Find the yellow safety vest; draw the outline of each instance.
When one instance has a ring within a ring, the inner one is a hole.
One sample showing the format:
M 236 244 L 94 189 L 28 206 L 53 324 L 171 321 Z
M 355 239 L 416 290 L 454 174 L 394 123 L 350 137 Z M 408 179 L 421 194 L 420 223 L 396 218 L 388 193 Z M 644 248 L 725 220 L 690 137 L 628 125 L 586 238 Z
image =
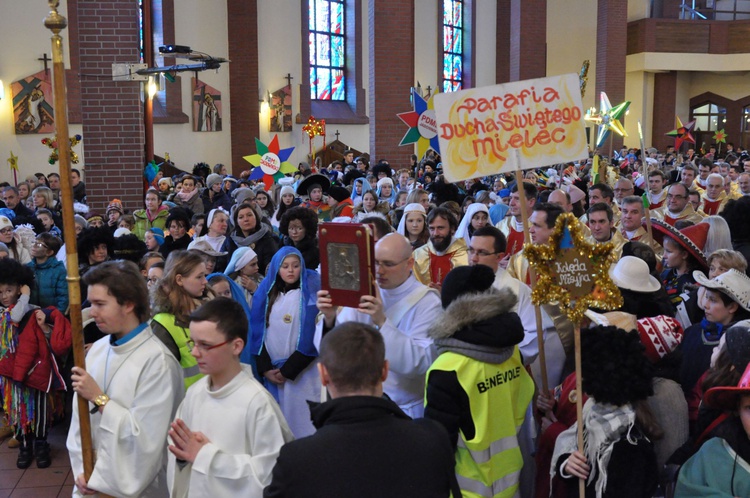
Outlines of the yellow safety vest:
M 192 356 L 191 351 L 187 343 L 189 335 L 186 329 L 177 325 L 175 316 L 167 313 L 160 313 L 155 315 L 153 319 L 166 329 L 174 340 L 180 352 L 180 364 L 183 370 L 183 375 L 186 389 L 199 380 L 204 376 L 200 371 L 196 359 Z
M 467 440 L 464 434 L 460 432 L 456 453 L 456 475 L 463 497 L 480 498 L 501 498 L 517 496 L 519 492 L 519 481 L 523 460 L 516 435 L 522 424 L 534 391 L 534 382 L 522 364 L 519 351 L 516 346 L 510 359 L 500 364 L 491 364 L 478 361 L 463 355 L 451 352 L 442 353 L 431 366 L 427 374 L 428 378 L 431 370 L 455 371 L 460 384 L 468 396 L 475 433 L 471 440 Z

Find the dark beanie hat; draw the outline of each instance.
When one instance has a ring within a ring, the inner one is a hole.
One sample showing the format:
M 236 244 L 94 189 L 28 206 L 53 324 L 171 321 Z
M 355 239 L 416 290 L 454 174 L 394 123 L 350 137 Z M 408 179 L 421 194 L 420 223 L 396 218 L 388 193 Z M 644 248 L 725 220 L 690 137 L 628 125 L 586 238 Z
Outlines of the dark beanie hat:
M 462 266 L 455 268 L 448 273 L 443 283 L 441 296 L 443 309 L 447 308 L 453 301 L 462 295 L 470 293 L 480 293 L 489 289 L 495 281 L 495 274 L 490 267 L 483 265 L 476 265 L 474 266 Z
M 750 360 L 750 321 L 745 320 L 737 323 L 727 330 L 726 335 L 726 349 L 729 355 L 730 360 L 738 372 L 744 372 Z
M 350 192 L 346 188 L 339 186 L 333 186 L 329 188 L 328 193 L 329 196 L 334 198 L 337 202 L 341 202 L 350 197 Z

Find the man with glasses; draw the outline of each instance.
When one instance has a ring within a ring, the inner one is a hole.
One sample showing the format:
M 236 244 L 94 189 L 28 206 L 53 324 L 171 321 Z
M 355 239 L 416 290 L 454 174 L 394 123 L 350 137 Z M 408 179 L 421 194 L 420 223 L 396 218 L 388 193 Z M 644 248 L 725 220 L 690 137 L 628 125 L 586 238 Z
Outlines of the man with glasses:
M 454 238 L 458 223 L 452 212 L 445 208 L 435 208 L 430 211 L 427 218 L 427 222 L 429 230 L 429 239 L 428 243 L 415 250 L 413 254 L 414 260 L 414 274 L 418 281 L 440 291 L 443 281 L 451 269 L 468 264 L 467 250 L 465 240 Z
M 324 319 L 317 322 L 315 342 L 317 348 L 323 336 L 336 325 L 347 322 L 357 322 L 371 324 L 378 328 L 383 336 L 386 347 L 386 355 L 391 371 L 384 383 L 384 391 L 406 414 L 414 418 L 423 416 L 423 405 L 425 374 L 437 355 L 428 331 L 441 308 L 440 296 L 433 290 L 417 281 L 412 272 L 413 260 L 410 242 L 403 235 L 392 233 L 379 240 L 375 247 L 375 275 L 376 279 L 375 296 L 361 296 L 359 308 L 342 308 L 338 313 L 338 307 L 333 305 L 329 292 L 325 290 L 318 291 L 317 305 Z
M 204 304 L 189 316 L 190 337 L 188 344 L 203 376 L 187 393 L 171 425 L 167 482 L 172 496 L 261 496 L 263 488 L 271 483 L 271 474 L 281 447 L 294 438 L 278 405 L 271 395 L 254 377 L 251 366 L 240 363 L 240 356 L 245 346 L 248 328 L 248 321 L 240 304 L 228 298 L 219 297 Z
M 497 228 L 490 226 L 485 226 L 475 231 L 468 248 L 470 265 L 484 265 L 490 267 L 495 273 L 495 281 L 492 286 L 498 289 L 509 288 L 518 297 L 518 302 L 511 310 L 520 317 L 524 331 L 524 338 L 518 345 L 526 365 L 531 364 L 532 375 L 540 386 L 541 372 L 537 359 L 539 353 L 535 312 L 531 299 L 531 290 L 529 286 L 517 279 L 512 277 L 499 263 L 504 258 L 507 245 L 504 234 Z M 560 383 L 565 360 L 565 354 L 561 343 L 550 317 L 544 310 L 540 310 L 544 335 L 547 370 L 548 385 L 555 386 Z
M 726 179 L 720 174 L 714 173 L 710 173 L 706 181 L 706 187 L 705 191 L 701 196 L 702 203 L 701 208 L 702 212 L 707 216 L 716 215 L 722 211 L 728 199 L 724 189 Z
M 682 220 L 690 221 L 696 224 L 702 221 L 703 217 L 695 211 L 693 207 L 688 201 L 689 189 L 682 183 L 675 183 L 669 186 L 667 194 L 667 202 L 662 215 L 664 221 L 674 227 L 677 221 Z M 653 214 L 659 214 L 658 212 Z
M 75 396 L 84 398 L 91 411 L 91 428 L 96 459 L 93 471 L 87 481 L 84 475 L 77 399 L 73 399 L 73 411 L 67 444 L 78 494 L 91 494 L 98 492 L 113 496 L 167 496 L 166 473 L 166 436 L 176 410 L 184 395 L 182 372 L 176 359 L 153 333 L 148 323 L 150 314 L 149 297 L 145 280 L 135 264 L 127 261 L 104 262 L 83 275 L 83 281 L 88 289 L 87 300 L 91 303 L 90 316 L 106 336 L 95 342 L 86 354 L 86 370 L 73 366 L 71 378 Z
M 617 206 L 621 207 L 622 200 L 626 197 L 634 194 L 634 187 L 633 182 L 629 179 L 622 177 L 615 182 L 614 190 L 614 198 Z

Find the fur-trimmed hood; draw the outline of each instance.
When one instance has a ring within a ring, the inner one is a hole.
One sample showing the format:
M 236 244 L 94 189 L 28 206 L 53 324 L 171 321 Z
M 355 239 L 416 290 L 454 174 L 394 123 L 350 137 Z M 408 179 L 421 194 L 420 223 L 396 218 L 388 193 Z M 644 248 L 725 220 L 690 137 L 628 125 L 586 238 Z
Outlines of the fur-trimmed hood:
M 465 294 L 456 299 L 438 316 L 430 330 L 430 336 L 437 341 L 452 338 L 468 343 L 502 348 L 512 346 L 520 343 L 524 335 L 524 330 L 520 319 L 516 313 L 511 311 L 517 302 L 517 297 L 511 290 L 506 288 L 498 290 L 493 287 L 483 293 Z

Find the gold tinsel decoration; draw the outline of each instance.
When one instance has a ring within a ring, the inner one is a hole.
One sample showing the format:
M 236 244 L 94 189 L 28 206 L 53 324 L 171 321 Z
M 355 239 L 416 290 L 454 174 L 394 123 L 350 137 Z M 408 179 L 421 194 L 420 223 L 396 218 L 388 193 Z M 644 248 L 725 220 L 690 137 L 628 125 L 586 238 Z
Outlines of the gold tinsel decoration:
M 523 251 L 537 275 L 537 280 L 532 293 L 532 301 L 536 304 L 559 303 L 561 309 L 575 325 L 579 325 L 588 307 L 609 310 L 619 309 L 622 305 L 623 301 L 619 290 L 612 281 L 608 272 L 610 266 L 616 259 L 612 243 L 594 244 L 587 242 L 578 219 L 569 212 L 558 216 L 549 244 L 540 245 L 526 244 Z

